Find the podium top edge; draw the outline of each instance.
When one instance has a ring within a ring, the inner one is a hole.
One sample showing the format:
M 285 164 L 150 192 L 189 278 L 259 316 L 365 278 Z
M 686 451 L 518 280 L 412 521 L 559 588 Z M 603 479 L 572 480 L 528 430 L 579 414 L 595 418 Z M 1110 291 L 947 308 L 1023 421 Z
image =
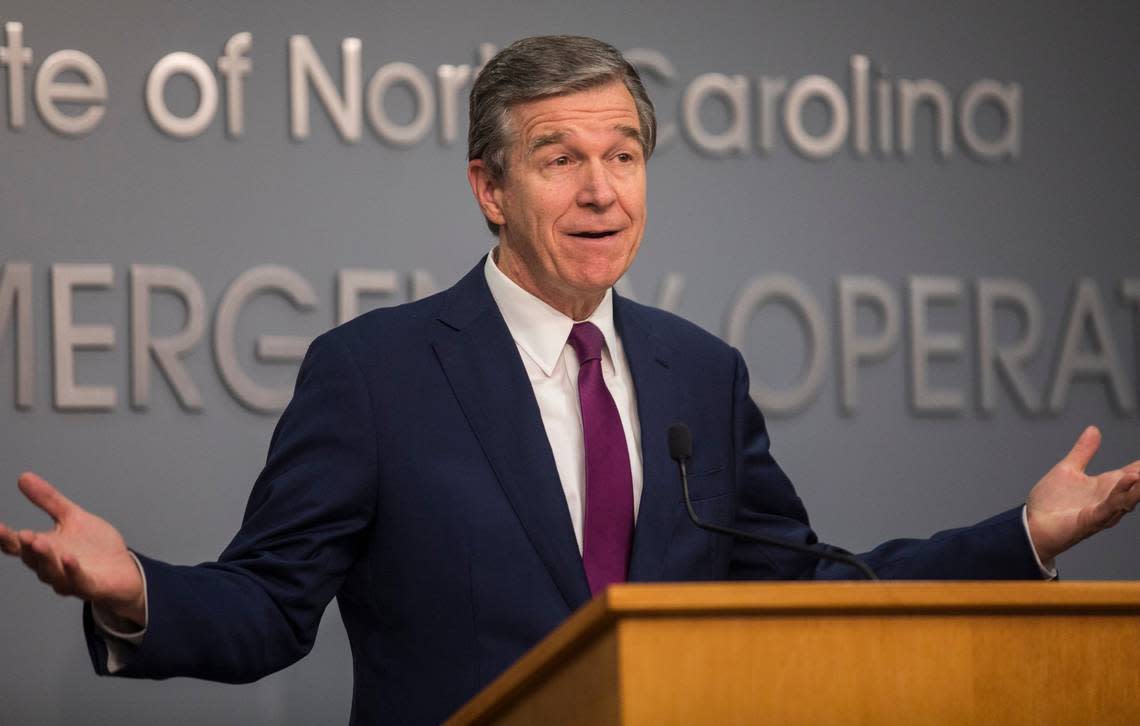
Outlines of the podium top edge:
M 973 613 L 1009 611 L 1038 613 L 1078 611 L 1140 613 L 1140 581 L 1024 582 L 1018 581 L 910 581 L 905 582 L 805 582 L 747 583 L 630 583 L 611 586 L 601 597 L 601 611 L 617 617 L 640 615 L 694 615 L 702 612 L 724 614 L 728 612 L 755 613 L 801 611 L 806 613 L 823 611 L 914 612 L 950 612 Z

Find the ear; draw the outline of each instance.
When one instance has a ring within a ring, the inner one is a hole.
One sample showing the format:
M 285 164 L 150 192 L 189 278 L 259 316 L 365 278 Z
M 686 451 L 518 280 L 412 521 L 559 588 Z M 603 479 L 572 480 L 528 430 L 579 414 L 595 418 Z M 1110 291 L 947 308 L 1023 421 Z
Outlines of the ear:
M 502 225 L 506 222 L 501 203 L 502 191 L 502 185 L 493 179 L 482 159 L 473 159 L 468 162 L 467 172 L 469 183 L 476 201 L 487 219 L 495 224 Z

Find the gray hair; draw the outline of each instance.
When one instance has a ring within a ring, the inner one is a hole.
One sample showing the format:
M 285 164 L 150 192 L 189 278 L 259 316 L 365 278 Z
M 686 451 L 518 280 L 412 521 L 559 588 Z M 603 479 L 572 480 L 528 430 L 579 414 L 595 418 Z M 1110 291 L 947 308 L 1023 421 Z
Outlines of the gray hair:
M 525 38 L 511 44 L 492 57 L 478 75 L 471 90 L 469 108 L 468 160 L 481 159 L 492 179 L 500 182 L 506 174 L 507 149 L 513 140 L 510 112 L 515 105 L 538 99 L 569 94 L 597 87 L 615 81 L 621 81 L 633 97 L 639 120 L 643 150 L 646 160 L 651 156 L 656 142 L 656 122 L 654 108 L 635 69 L 616 48 L 599 40 L 578 36 L 556 35 Z M 487 219 L 491 232 L 497 236 L 500 226 Z

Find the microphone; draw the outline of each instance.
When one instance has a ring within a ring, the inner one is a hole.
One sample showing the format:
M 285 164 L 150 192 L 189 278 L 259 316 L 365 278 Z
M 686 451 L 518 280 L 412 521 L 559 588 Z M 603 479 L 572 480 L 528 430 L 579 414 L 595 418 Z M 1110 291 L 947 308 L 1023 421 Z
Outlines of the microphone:
M 852 554 L 838 548 L 834 552 L 778 538 L 746 532 L 703 522 L 697 515 L 691 500 L 687 478 L 686 461 L 692 454 L 692 434 L 686 423 L 678 422 L 671 425 L 668 430 L 668 445 L 670 457 L 678 463 L 683 491 L 684 500 L 690 520 L 699 528 L 716 533 L 723 534 L 758 543 L 787 549 L 817 557 L 846 564 L 859 570 L 868 580 L 878 581 L 877 576 L 869 566 Z

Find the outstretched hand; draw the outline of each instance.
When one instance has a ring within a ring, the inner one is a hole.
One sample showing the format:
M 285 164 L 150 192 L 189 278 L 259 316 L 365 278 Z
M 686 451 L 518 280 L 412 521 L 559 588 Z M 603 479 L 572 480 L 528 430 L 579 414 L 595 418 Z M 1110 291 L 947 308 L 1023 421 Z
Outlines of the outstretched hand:
M 138 624 L 145 622 L 145 595 L 142 577 L 118 530 L 105 520 L 79 507 L 42 478 L 32 473 L 24 473 L 19 478 L 18 487 L 30 501 L 51 516 L 56 525 L 49 531 L 13 530 L 0 523 L 0 551 L 18 557 L 59 595 L 72 595 L 107 608 L 114 614 Z
M 1100 446 L 1101 434 L 1096 427 L 1090 426 L 1083 432 L 1070 452 L 1047 473 L 1032 489 L 1027 500 L 1027 518 L 1033 543 L 1042 561 L 1047 562 L 1087 537 L 1117 524 L 1124 516 L 1135 508 L 1140 498 L 1140 460 L 1121 468 L 1090 476 L 1084 472 Z

